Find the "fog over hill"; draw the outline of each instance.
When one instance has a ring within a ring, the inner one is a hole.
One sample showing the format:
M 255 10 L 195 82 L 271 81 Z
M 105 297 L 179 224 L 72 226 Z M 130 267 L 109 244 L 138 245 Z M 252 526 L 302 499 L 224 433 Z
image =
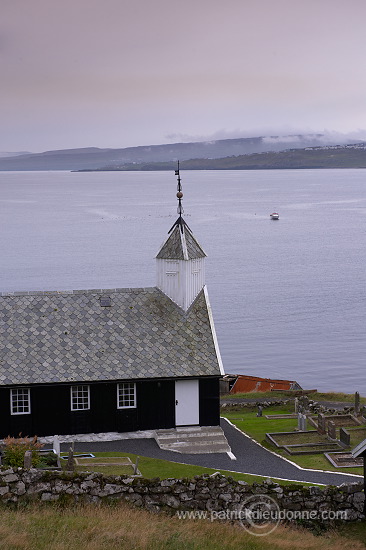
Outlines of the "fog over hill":
M 328 145 L 336 145 L 334 138 L 320 134 L 304 134 L 300 135 L 278 136 L 267 136 L 183 143 L 142 146 L 117 149 L 91 147 L 78 149 L 69 149 L 50 151 L 39 153 L 13 154 L 8 153 L 9 157 L 0 157 L 0 170 L 24 171 L 41 170 L 68 170 L 99 169 L 107 166 L 112 168 L 130 164 L 139 164 L 155 162 L 182 161 L 193 159 L 215 159 L 233 156 L 249 155 L 254 153 L 277 152 L 289 149 L 300 149 Z M 354 140 L 355 143 L 360 140 Z

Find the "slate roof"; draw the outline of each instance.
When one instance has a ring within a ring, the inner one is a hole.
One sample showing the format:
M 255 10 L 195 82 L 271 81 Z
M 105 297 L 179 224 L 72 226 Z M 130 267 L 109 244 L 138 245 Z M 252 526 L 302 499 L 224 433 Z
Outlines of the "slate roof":
M 156 257 L 158 259 L 188 260 L 206 257 L 205 253 L 193 235 L 189 227 L 185 224 L 181 226 L 175 223 L 168 238 L 162 246 Z
M 186 313 L 158 289 L 154 288 L 83 290 L 59 292 L 27 292 L 0 295 L 0 385 L 70 382 L 83 382 L 149 378 L 221 375 L 213 337 L 205 294 L 203 289 Z M 101 307 L 100 297 L 111 297 L 111 307 Z

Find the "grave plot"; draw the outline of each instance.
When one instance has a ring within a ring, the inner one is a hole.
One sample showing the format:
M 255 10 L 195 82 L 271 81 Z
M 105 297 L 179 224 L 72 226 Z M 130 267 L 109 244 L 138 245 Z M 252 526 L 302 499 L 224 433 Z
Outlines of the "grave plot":
M 291 455 L 295 455 L 318 454 L 322 454 L 326 452 L 334 450 L 335 451 L 342 448 L 337 442 L 329 442 L 325 443 L 317 443 L 313 445 L 312 444 L 294 445 L 286 445 L 282 447 Z
M 292 455 L 295 454 L 299 455 L 304 454 L 320 454 L 329 451 L 341 450 L 343 448 L 338 441 L 329 441 L 327 437 L 318 433 L 317 431 L 304 431 L 300 432 L 288 432 L 266 433 L 266 439 L 278 448 L 283 448 L 288 453 Z
M 313 431 L 307 431 L 301 432 L 295 431 L 291 432 L 287 432 L 267 433 L 266 435 L 268 440 L 276 446 L 278 447 L 282 447 L 286 445 L 302 444 L 307 443 L 323 443 L 328 441 L 326 436 L 319 435 L 317 431 L 311 430 Z
M 332 452 L 328 453 L 324 453 L 329 462 L 335 467 L 340 468 L 346 468 L 363 467 L 363 457 L 354 458 L 351 453 L 343 452 Z
M 79 471 L 96 471 L 104 473 L 112 468 L 118 473 L 115 475 L 132 475 L 141 476 L 141 473 L 132 462 L 129 457 L 96 457 L 92 458 L 88 457 L 80 457 L 74 458 L 76 466 L 77 466 Z
M 336 428 L 346 427 L 350 427 L 355 426 L 353 427 L 361 426 L 362 422 L 356 416 L 349 414 L 344 415 L 322 415 L 325 423 L 325 430 L 327 425 L 331 421 L 334 423 Z M 319 414 L 318 417 L 314 416 L 308 417 L 309 422 L 313 427 L 318 428 L 319 422 Z
M 294 419 L 298 417 L 297 413 L 292 413 L 290 414 L 281 414 L 265 415 L 265 418 L 269 420 L 284 419 Z
M 334 415 L 331 419 L 335 424 L 336 427 L 345 427 L 358 426 L 362 425 L 362 423 L 359 419 L 352 415 Z

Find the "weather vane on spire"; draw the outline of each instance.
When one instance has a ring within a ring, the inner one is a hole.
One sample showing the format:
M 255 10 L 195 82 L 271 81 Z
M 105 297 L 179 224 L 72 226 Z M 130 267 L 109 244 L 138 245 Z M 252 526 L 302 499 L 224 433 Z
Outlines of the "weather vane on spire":
M 177 211 L 179 216 L 178 218 L 171 228 L 168 233 L 172 233 L 170 232 L 177 226 L 179 227 L 181 232 L 183 233 L 183 228 L 185 227 L 190 231 L 191 231 L 181 215 L 185 212 L 184 211 L 182 204 L 182 200 L 183 196 L 181 182 L 179 167 L 179 160 L 178 163 L 177 168 L 175 171 L 175 175 L 178 176 L 177 183 L 177 193 L 176 195 L 178 200 L 178 204 Z
M 181 181 L 179 167 L 179 160 L 178 163 L 177 170 L 175 170 L 175 175 L 178 176 L 177 182 L 177 194 L 178 204 L 177 211 L 179 215 L 180 219 L 181 218 L 184 211 L 182 204 L 183 193 L 182 192 Z

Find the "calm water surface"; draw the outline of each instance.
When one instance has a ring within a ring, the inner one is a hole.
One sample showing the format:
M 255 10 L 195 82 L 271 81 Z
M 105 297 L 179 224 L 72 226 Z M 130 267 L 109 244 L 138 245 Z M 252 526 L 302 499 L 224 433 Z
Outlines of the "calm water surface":
M 362 170 L 291 170 L 287 171 L 226 171 L 182 172 L 186 221 L 207 253 L 207 283 L 222 355 L 226 371 L 297 380 L 303 387 L 366 393 L 365 359 L 366 275 L 366 172 Z M 131 173 L 0 172 L 0 207 L 1 223 L 0 246 L 0 291 L 73 289 L 153 286 L 155 282 L 155 255 L 176 218 L 175 177 L 171 172 Z M 269 214 L 276 209 L 280 214 L 280 221 L 270 221 Z

